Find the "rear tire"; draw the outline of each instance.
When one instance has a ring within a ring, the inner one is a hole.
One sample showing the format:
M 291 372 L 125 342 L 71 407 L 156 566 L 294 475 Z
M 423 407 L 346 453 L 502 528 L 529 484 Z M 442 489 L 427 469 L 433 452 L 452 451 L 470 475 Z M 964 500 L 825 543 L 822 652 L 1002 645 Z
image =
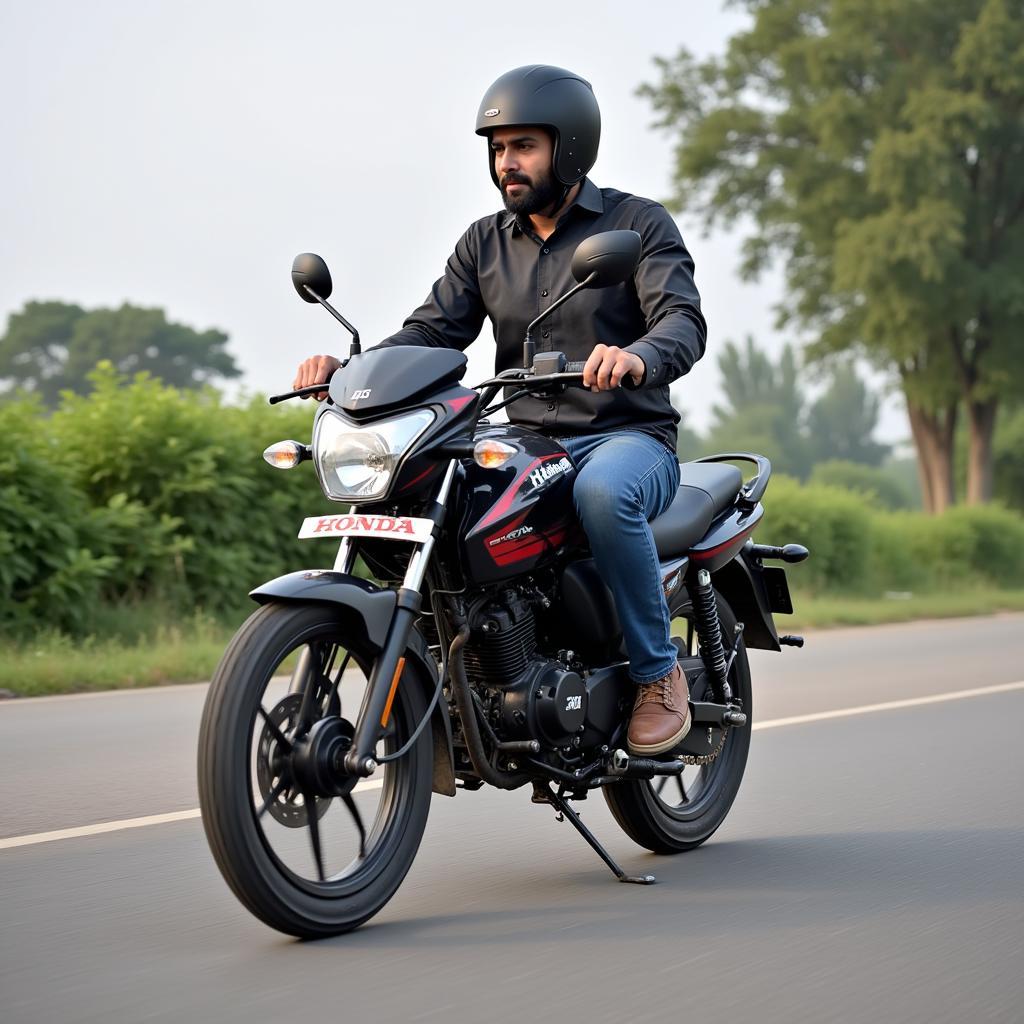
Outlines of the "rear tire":
M 372 822 L 367 822 L 366 847 L 347 867 L 332 874 L 314 873 L 315 854 L 308 854 L 308 873 L 291 867 L 268 838 L 273 813 L 259 812 L 260 795 L 253 781 L 253 760 L 267 744 L 259 711 L 271 680 L 289 653 L 318 644 L 345 650 L 367 677 L 378 653 L 362 632 L 342 626 L 337 611 L 329 605 L 269 604 L 256 611 L 237 632 L 219 665 L 206 700 L 199 739 L 198 778 L 202 820 L 213 856 L 224 878 L 244 906 L 272 928 L 300 938 L 319 938 L 351 931 L 377 913 L 392 897 L 412 864 L 425 827 L 431 795 L 432 731 L 428 726 L 405 756 L 377 771 L 376 781 L 383 777 L 379 806 Z M 394 729 L 385 746 L 394 751 L 406 741 L 426 711 L 425 681 L 415 677 L 417 667 L 409 658 L 391 712 Z M 304 798 L 291 813 L 305 814 L 305 829 L 314 834 Z M 330 798 L 320 811 L 318 798 L 317 820 L 327 815 Z M 319 713 L 326 718 L 330 700 Z
M 624 781 L 604 787 L 604 796 L 613 815 L 624 832 L 639 845 L 659 854 L 675 854 L 695 848 L 710 838 L 726 818 L 740 786 L 748 755 L 752 723 L 751 678 L 745 649 L 741 640 L 728 677 L 734 695 L 740 699 L 747 717 L 746 727 L 728 729 L 723 747 L 715 761 L 695 772 L 688 795 L 683 778 L 691 769 L 687 768 L 678 781 L 665 777 L 652 781 Z M 727 653 L 736 620 L 726 601 L 717 594 L 718 612 Z M 690 622 L 689 605 L 673 613 L 673 624 Z M 682 799 L 674 805 L 666 797 L 671 787 L 677 787 Z M 702 695 L 691 692 L 691 699 L 701 699 Z

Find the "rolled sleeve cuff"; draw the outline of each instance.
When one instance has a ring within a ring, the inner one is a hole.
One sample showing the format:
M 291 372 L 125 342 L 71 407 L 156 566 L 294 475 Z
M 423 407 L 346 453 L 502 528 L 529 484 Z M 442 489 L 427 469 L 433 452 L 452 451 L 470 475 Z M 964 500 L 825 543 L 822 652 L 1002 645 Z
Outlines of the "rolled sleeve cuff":
M 640 340 L 625 347 L 624 351 L 639 356 L 645 364 L 645 372 L 639 387 L 643 388 L 660 385 L 664 380 L 664 372 L 660 356 L 656 347 L 648 342 Z

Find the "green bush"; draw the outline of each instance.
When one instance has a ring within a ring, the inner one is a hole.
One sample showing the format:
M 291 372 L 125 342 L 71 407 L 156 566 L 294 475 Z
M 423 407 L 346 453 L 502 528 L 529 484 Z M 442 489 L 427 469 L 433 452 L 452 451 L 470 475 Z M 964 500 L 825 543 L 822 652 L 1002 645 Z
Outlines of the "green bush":
M 226 405 L 215 392 L 178 391 L 142 375 L 129 382 L 103 366 L 92 377 L 93 391 L 85 396 L 65 395 L 59 409 L 49 417 L 37 402 L 20 398 L 0 403 L 0 430 L 6 442 L 0 456 L 0 632 L 56 630 L 68 633 L 136 636 L 155 618 L 207 613 L 218 617 L 245 607 L 247 591 L 267 579 L 298 568 L 331 564 L 332 545 L 295 539 L 302 518 L 339 509 L 321 495 L 311 465 L 284 474 L 266 465 L 260 454 L 268 444 L 286 437 L 309 441 L 313 407 L 306 403 L 271 408 L 259 397 L 243 405 Z M 888 590 L 921 592 L 983 584 L 1018 587 L 1024 576 L 1024 517 L 1003 508 L 955 509 L 940 518 L 885 507 L 874 487 L 868 493 L 775 477 L 765 496 L 766 518 L 755 534 L 764 543 L 800 542 L 811 548 L 811 559 L 791 569 L 791 583 L 818 591 L 870 597 Z
M 794 571 L 794 579 L 804 585 L 816 588 L 858 593 L 870 585 L 870 562 L 871 510 L 868 500 L 863 496 L 834 487 L 801 485 L 792 479 L 782 477 L 772 479 L 764 501 L 766 513 L 763 525 L 756 531 L 757 539 L 768 544 L 802 543 L 811 550 L 811 558 Z
M 793 582 L 818 590 L 854 594 L 876 594 L 891 590 L 921 592 L 980 583 L 1001 586 L 1020 586 L 1024 580 L 1024 516 L 998 506 L 973 508 L 957 507 L 939 517 L 881 508 L 877 497 L 814 484 L 802 485 L 786 478 L 773 480 L 765 496 L 766 517 L 756 534 L 758 540 L 769 544 L 802 543 L 810 549 L 812 558 L 791 570 Z
M 909 508 L 912 503 L 912 496 L 898 479 L 882 468 L 845 460 L 834 459 L 820 462 L 813 468 L 808 483 L 834 486 L 863 494 L 875 500 L 885 507 L 891 509 Z

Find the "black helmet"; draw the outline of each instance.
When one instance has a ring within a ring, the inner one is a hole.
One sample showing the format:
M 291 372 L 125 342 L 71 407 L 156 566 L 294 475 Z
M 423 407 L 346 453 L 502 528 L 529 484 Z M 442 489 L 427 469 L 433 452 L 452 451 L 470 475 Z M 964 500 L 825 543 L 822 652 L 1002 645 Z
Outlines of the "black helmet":
M 552 168 L 554 176 L 564 187 L 569 188 L 585 176 L 596 161 L 600 136 L 600 112 L 590 84 L 576 74 L 560 68 L 544 65 L 531 65 L 515 69 L 499 77 L 486 92 L 477 115 L 476 134 L 489 137 L 494 128 L 531 125 L 544 127 L 553 133 L 553 153 Z M 488 146 L 488 163 L 492 180 L 500 188 L 492 156 Z

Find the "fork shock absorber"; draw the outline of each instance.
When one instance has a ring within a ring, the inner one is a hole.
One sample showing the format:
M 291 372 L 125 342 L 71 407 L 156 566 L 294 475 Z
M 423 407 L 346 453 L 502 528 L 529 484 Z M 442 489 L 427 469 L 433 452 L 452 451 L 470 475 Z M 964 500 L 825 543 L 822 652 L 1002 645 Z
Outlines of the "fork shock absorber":
M 707 669 L 711 674 L 715 690 L 722 702 L 728 704 L 734 701 L 727 677 L 727 664 L 722 639 L 721 628 L 715 595 L 709 571 L 702 569 L 696 573 L 696 581 L 688 586 L 693 607 L 696 632 L 698 636 L 700 653 Z

